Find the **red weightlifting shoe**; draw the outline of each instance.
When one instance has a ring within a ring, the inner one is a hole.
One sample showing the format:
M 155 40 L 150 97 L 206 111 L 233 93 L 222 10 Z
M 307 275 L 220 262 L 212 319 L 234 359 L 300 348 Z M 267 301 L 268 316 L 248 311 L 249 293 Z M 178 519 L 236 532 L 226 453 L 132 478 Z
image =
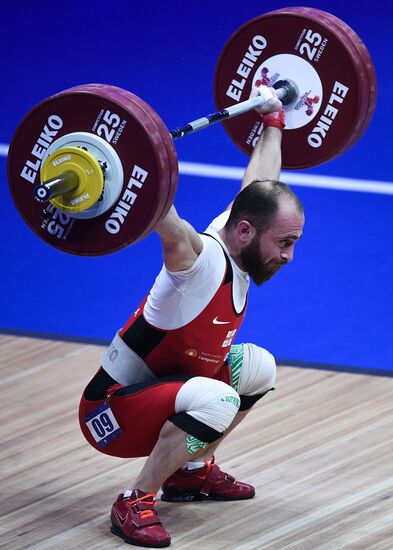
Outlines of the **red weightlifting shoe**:
M 176 502 L 211 500 L 239 500 L 252 498 L 255 494 L 255 490 L 253 486 L 236 480 L 230 475 L 222 471 L 214 462 L 214 457 L 210 462 L 206 462 L 203 467 L 192 470 L 187 470 L 179 469 L 165 481 L 162 487 L 163 492 L 160 498 L 165 501 Z
M 282 131 L 285 127 L 285 113 L 283 109 L 267 114 L 263 114 L 263 124 L 264 128 L 269 127 L 274 127 L 278 128 Z
M 154 508 L 156 494 L 146 494 L 142 491 L 137 489 L 132 491 L 130 497 L 124 498 L 123 494 L 119 495 L 116 502 L 112 505 L 111 517 L 112 525 L 111 532 L 123 539 L 127 543 L 139 546 L 154 548 L 160 548 L 169 546 L 171 541 L 170 537 L 162 526 L 162 523 Z

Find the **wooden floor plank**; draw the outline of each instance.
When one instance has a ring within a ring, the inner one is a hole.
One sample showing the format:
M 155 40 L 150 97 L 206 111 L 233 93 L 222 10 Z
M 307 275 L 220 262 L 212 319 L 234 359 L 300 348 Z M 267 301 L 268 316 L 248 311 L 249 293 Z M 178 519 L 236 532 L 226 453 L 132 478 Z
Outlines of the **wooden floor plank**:
M 221 445 L 217 455 L 220 465 L 238 477 L 254 484 L 258 491 L 255 499 L 238 503 L 212 502 L 193 504 L 158 503 L 160 514 L 172 536 L 174 549 L 293 550 L 323 550 L 354 549 L 391 550 L 393 546 L 393 475 L 392 471 L 393 411 L 393 378 L 286 367 L 280 367 L 277 388 L 257 404 L 244 422 Z M 77 415 L 79 399 L 84 387 L 97 368 L 104 347 L 0 335 L 0 416 L 0 474 L 1 478 L 0 525 L 0 548 L 65 549 L 107 549 L 124 547 L 124 543 L 109 533 L 109 509 L 116 495 L 130 485 L 145 459 L 124 460 L 101 455 L 86 443 L 79 429 Z

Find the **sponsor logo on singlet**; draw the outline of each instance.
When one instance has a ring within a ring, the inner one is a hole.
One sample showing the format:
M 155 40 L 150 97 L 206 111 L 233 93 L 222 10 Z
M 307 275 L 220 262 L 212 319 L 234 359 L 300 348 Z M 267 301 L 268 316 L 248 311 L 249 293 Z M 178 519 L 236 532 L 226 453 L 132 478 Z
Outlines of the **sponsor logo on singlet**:
M 224 324 L 230 324 L 230 322 L 224 321 L 222 321 L 218 320 L 218 316 L 216 316 L 213 320 L 213 324 L 219 325 Z
M 231 345 L 237 330 L 235 329 L 236 330 L 229 331 L 226 336 L 226 338 L 223 343 L 222 346 L 223 347 L 228 347 Z

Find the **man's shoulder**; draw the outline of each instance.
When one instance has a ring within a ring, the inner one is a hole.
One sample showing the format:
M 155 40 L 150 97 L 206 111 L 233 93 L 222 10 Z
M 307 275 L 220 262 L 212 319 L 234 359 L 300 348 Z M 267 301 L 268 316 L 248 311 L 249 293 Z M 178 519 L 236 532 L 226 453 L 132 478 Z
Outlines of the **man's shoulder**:
M 200 253 L 193 264 L 189 269 L 175 272 L 170 271 L 163 265 L 160 275 L 165 274 L 172 279 L 187 279 L 201 277 L 206 277 L 205 273 L 209 273 L 212 269 L 219 270 L 224 269 L 225 263 L 225 254 L 218 235 L 213 233 L 203 233 L 199 234 L 202 241 L 203 247 Z
M 206 231 L 200 234 L 203 244 L 203 250 L 201 254 L 206 259 L 211 262 L 218 261 L 219 258 L 225 258 L 225 247 L 221 244 L 223 244 L 221 239 L 216 231 Z

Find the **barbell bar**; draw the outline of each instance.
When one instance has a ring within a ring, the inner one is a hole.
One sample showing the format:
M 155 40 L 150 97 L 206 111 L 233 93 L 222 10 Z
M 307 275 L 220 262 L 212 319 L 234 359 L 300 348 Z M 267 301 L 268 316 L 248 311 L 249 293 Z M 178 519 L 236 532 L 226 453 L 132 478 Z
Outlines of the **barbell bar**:
M 265 95 L 261 95 L 262 89 L 261 93 L 255 97 L 244 101 L 238 104 L 202 117 L 190 122 L 185 125 L 169 132 L 173 140 L 175 140 L 208 127 L 212 125 L 242 114 L 251 110 L 259 108 L 263 106 L 267 99 Z M 70 193 L 76 190 L 81 183 L 81 179 L 75 171 L 68 169 L 60 174 L 35 186 L 33 190 L 34 197 L 40 202 L 47 202 L 58 196 Z M 280 81 L 280 87 L 276 88 L 276 97 L 281 100 L 282 104 L 286 105 L 295 100 L 297 96 L 297 89 L 296 84 L 288 81 Z M 83 209 L 87 209 L 84 204 Z

